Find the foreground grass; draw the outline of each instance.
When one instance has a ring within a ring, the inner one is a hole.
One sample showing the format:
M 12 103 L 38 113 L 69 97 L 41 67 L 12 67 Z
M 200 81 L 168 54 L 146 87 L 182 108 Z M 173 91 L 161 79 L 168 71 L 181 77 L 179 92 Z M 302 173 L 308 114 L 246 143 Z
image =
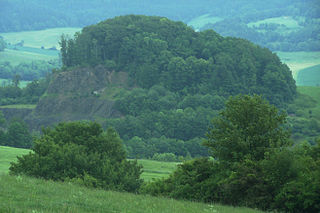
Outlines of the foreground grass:
M 16 176 L 0 175 L 0 212 L 74 212 L 80 213 L 85 212 L 101 212 L 152 213 L 160 212 L 163 213 L 198 213 L 203 212 L 236 213 L 254 213 L 259 211 L 246 208 L 237 208 L 218 205 L 211 205 L 200 203 L 190 202 L 149 196 L 92 189 L 87 188 L 67 183 L 60 183 L 26 177 Z

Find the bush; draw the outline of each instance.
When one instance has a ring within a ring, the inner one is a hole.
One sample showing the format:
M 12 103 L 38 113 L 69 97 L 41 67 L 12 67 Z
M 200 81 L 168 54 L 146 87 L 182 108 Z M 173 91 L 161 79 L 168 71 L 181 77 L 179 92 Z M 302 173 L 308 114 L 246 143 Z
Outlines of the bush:
M 115 130 L 110 128 L 105 133 L 99 124 L 88 122 L 71 122 L 69 123 L 61 123 L 52 129 L 48 128 L 43 130 L 43 134 L 39 139 L 35 140 L 33 151 L 26 155 L 18 158 L 17 163 L 11 163 L 10 173 L 14 175 L 24 174 L 35 177 L 63 181 L 71 181 L 80 183 L 87 186 L 116 190 L 123 190 L 133 192 L 137 191 L 143 181 L 139 178 L 141 173 L 141 166 L 138 166 L 136 161 L 127 161 L 126 156 L 119 137 Z

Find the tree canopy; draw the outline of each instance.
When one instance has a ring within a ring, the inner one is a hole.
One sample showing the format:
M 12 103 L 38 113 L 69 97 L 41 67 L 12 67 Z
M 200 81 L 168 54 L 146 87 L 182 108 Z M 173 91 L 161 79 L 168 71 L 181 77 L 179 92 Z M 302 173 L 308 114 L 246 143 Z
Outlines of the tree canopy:
M 279 105 L 290 102 L 294 99 L 296 92 L 295 82 L 288 67 L 280 62 L 279 58 L 268 50 L 257 46 L 245 40 L 233 38 L 225 38 L 211 30 L 196 32 L 191 28 L 181 22 L 175 22 L 163 17 L 151 17 L 139 15 L 130 15 L 113 18 L 84 28 L 80 33 L 76 33 L 74 39 L 69 39 L 63 36 L 60 40 L 62 60 L 65 67 L 82 66 L 104 64 L 108 67 L 112 63 L 111 70 L 128 72 L 131 79 L 132 84 L 144 88 L 149 88 L 158 84 L 163 85 L 167 89 L 174 92 L 195 94 L 215 92 L 225 97 L 241 93 L 248 94 L 260 94 L 267 98 L 270 102 Z
M 90 122 L 71 122 L 69 123 L 59 123 L 56 127 L 45 129 L 42 136 L 35 141 L 31 152 L 27 155 L 18 158 L 17 162 L 11 164 L 10 171 L 11 174 L 23 174 L 40 178 L 64 181 L 70 181 L 93 187 L 97 187 L 106 189 L 121 190 L 134 192 L 139 188 L 142 181 L 139 177 L 141 173 L 141 166 L 138 166 L 136 161 L 127 161 L 125 152 L 122 146 L 121 141 L 115 130 L 109 128 L 105 133 L 99 124 Z

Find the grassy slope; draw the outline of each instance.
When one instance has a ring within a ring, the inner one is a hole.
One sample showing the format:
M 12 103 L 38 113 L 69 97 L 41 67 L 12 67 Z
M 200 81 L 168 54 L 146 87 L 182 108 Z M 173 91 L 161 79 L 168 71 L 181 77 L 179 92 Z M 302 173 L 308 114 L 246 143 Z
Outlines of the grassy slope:
M 300 70 L 297 77 L 297 85 L 315 86 L 320 86 L 320 64 L 315 66 L 309 67 L 305 69 Z
M 302 70 L 309 67 L 315 66 L 320 64 L 320 52 L 276 52 L 279 57 L 283 63 L 286 63 L 291 70 L 293 74 L 294 79 L 298 80 L 297 79 L 298 73 Z
M 299 97 L 295 100 L 295 104 L 299 107 L 299 114 L 306 118 L 309 118 L 310 114 L 309 113 L 310 109 L 312 112 L 312 117 L 318 120 L 320 120 L 320 87 L 303 86 L 299 86 L 298 89 L 298 93 L 302 94 L 304 96 L 297 96 Z
M 55 56 L 54 56 L 43 54 L 32 52 L 24 51 L 9 49 L 5 49 L 5 51 L 1 52 L 0 53 L 0 63 L 3 62 L 7 61 L 11 63 L 11 65 L 17 65 L 20 63 L 27 63 L 32 61 L 41 60 L 47 60 L 45 61 L 56 59 L 59 57 Z
M 204 14 L 204 15 L 197 17 L 193 19 L 187 23 L 190 27 L 191 26 L 195 29 L 199 29 L 206 25 L 207 24 L 213 24 L 222 20 L 224 19 L 219 17 L 210 16 L 210 14 Z
M 22 39 L 24 42 L 24 46 L 28 47 L 41 48 L 41 46 L 45 47 L 46 48 L 50 48 L 54 46 L 58 47 L 58 42 L 61 35 L 64 34 L 71 36 L 73 36 L 75 32 L 77 32 L 81 30 L 81 28 L 53 28 L 44 30 L 36 31 L 27 31 L 19 32 L 1 33 L 0 35 L 9 43 L 14 44 L 20 42 Z
M 0 175 L 0 208 L 1 212 L 75 212 L 79 213 L 84 212 L 111 212 L 150 213 L 154 212 L 169 213 L 186 213 L 214 212 L 225 213 L 248 213 L 261 212 L 255 210 L 244 208 L 238 208 L 183 201 L 178 201 L 171 199 L 132 194 L 91 189 L 74 185 L 67 183 L 58 183 L 31 178 L 23 177 L 12 177 L 5 175 Z
M 26 149 L 12 148 L 13 147 L 0 146 L 0 174 L 4 173 L 8 173 L 8 169 L 10 165 L 10 161 L 11 162 L 16 160 L 16 156 L 20 156 L 28 153 L 31 150 Z

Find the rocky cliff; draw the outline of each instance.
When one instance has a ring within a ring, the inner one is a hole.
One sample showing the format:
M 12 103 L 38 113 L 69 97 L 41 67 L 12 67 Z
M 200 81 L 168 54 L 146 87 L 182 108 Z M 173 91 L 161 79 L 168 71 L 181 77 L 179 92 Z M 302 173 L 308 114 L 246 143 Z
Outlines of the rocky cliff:
M 72 70 L 56 73 L 53 77 L 45 94 L 40 100 L 35 109 L 25 119 L 26 122 L 34 128 L 38 129 L 42 126 L 48 126 L 61 121 L 84 120 L 95 120 L 98 118 L 120 117 L 120 113 L 113 108 L 114 102 L 111 98 L 106 98 L 106 95 L 111 88 L 118 87 L 126 87 L 128 79 L 127 73 L 122 72 L 108 71 L 102 66 L 98 66 L 94 68 L 76 68 Z

